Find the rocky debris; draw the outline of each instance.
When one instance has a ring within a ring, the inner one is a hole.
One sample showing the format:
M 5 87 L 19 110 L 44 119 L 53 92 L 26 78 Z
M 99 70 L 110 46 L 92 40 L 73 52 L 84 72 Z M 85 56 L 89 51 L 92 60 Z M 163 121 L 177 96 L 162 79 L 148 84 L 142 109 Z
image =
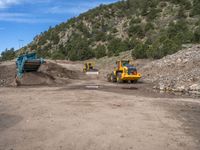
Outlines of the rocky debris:
M 189 92 L 193 94 L 197 94 L 200 95 L 200 84 L 194 84 L 189 87 Z
M 182 50 L 172 55 L 167 56 L 162 59 L 154 61 L 146 65 L 140 69 L 143 75 L 143 80 L 147 82 L 152 82 L 155 84 L 154 88 L 159 89 L 163 91 L 170 91 L 187 93 L 196 94 L 200 94 L 200 45 L 194 45 L 194 46 Z

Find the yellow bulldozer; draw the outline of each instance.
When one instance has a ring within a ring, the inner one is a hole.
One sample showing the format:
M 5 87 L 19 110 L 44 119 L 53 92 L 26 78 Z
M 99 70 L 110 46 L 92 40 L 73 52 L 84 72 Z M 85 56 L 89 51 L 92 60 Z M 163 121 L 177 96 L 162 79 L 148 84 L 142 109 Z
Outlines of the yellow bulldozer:
M 99 72 L 98 69 L 95 68 L 95 64 L 92 62 L 88 62 L 84 63 L 84 65 L 83 72 L 87 74 L 97 74 L 98 76 Z
M 108 74 L 107 77 L 108 81 L 111 82 L 116 82 L 121 83 L 126 82 L 137 83 L 137 81 L 141 78 L 141 74 L 137 72 L 137 70 L 135 66 L 131 65 L 129 60 L 119 60 L 121 61 L 117 61 L 113 71 L 111 72 L 113 73 Z

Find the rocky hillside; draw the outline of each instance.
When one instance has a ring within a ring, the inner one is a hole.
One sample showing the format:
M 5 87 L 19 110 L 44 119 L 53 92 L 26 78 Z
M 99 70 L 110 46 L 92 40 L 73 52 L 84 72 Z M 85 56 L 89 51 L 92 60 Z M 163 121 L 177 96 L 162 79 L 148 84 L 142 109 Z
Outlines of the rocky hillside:
M 48 58 L 57 59 L 84 60 L 95 57 L 100 58 L 104 56 L 117 56 L 120 52 L 134 49 L 132 52 L 132 56 L 136 58 L 161 58 L 166 55 L 174 53 L 181 49 L 182 44 L 189 43 L 200 43 L 200 0 L 128 0 L 126 1 L 120 1 L 116 3 L 108 5 L 102 5 L 67 21 L 56 26 L 36 36 L 32 42 L 20 50 L 18 54 L 29 51 L 36 51 L 40 56 Z

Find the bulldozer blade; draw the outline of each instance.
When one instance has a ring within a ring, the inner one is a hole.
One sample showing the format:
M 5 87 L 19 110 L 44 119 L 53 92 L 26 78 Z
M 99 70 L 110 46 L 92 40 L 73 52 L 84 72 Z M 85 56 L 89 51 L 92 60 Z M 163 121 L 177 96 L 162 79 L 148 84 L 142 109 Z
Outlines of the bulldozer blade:
M 97 89 L 101 87 L 98 85 L 86 85 L 85 87 L 88 89 Z
M 87 75 L 99 75 L 99 72 L 97 71 L 95 72 L 86 72 Z

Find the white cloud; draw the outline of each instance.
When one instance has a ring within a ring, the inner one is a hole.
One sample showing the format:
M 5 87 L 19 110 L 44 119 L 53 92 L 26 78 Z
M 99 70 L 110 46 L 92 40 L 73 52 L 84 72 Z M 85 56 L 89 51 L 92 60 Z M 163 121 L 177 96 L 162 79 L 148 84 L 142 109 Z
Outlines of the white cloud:
M 31 16 L 29 14 L 23 13 L 8 13 L 4 12 L 6 13 L 0 13 L 0 19 L 14 17 L 22 17 Z
M 52 1 L 53 0 L 0 0 L 0 9 L 2 9 L 10 7 L 10 6 L 19 4 L 28 3 L 34 4 L 37 3 L 48 3 Z
M 82 1 L 78 3 L 73 3 L 72 1 L 56 0 L 58 1 L 52 0 L 0 0 L 0 21 L 14 22 L 23 23 L 57 23 L 61 22 L 61 21 L 53 19 L 51 14 L 58 14 L 71 16 L 75 16 L 99 5 L 103 3 L 103 4 L 107 4 L 108 2 L 109 1 L 104 0 L 90 1 L 86 1 L 84 2 Z M 40 3 L 42 5 L 38 5 L 42 7 L 38 7 L 29 9 L 25 9 L 24 9 L 20 11 L 25 13 L 20 13 L 12 11 L 12 7 L 13 5 L 26 4 L 28 8 L 29 5 L 36 4 Z M 5 9 L 1 10 L 1 8 L 8 8 L 11 7 L 10 9 Z M 109 2 L 111 2 L 116 0 L 112 0 Z
M 67 2 L 63 2 L 62 4 L 48 8 L 46 12 L 44 13 L 59 14 L 73 14 L 77 15 L 84 12 L 97 6 L 103 3 L 101 2 L 103 1 L 98 1 L 94 2 L 82 2 L 77 4 L 75 3 Z M 103 4 L 108 4 L 108 2 L 104 2 Z
M 25 0 L 0 0 L 0 8 L 6 8 L 12 5 L 15 5 L 20 3 L 24 1 Z
M 58 20 L 51 20 L 53 19 L 44 18 L 40 17 L 40 18 L 31 14 L 21 13 L 0 13 L 0 21 L 14 22 L 23 23 L 50 23 L 55 22 L 53 23 L 57 22 L 55 23 L 61 22 Z
M 14 22 L 19 23 L 33 24 L 38 23 L 58 23 L 62 21 L 55 20 L 44 18 L 45 19 L 41 18 L 40 19 L 34 18 L 3 18 L 5 19 L 0 18 L 0 21 Z
M 45 13 L 56 14 L 78 14 L 83 12 L 87 10 L 88 9 L 77 7 L 71 7 L 66 9 L 66 7 L 56 6 L 54 7 L 52 7 L 48 9 Z

